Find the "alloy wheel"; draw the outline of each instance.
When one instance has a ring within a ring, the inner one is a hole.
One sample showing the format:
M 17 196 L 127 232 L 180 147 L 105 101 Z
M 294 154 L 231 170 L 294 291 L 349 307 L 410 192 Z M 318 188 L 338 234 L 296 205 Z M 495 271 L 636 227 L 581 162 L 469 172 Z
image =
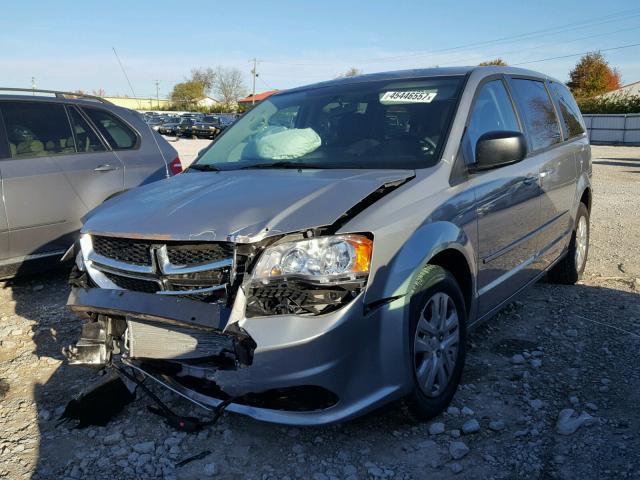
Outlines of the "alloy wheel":
M 588 229 L 586 217 L 582 216 L 579 219 L 576 229 L 575 238 L 575 262 L 576 270 L 580 272 L 586 259 L 586 255 L 588 243 Z
M 458 354 L 460 338 L 460 331 L 458 313 L 453 299 L 445 293 L 439 292 L 431 296 L 427 301 L 421 313 L 416 329 L 414 341 L 414 368 L 417 381 L 423 393 L 429 397 L 437 397 L 442 393 L 449 383 L 453 375 Z

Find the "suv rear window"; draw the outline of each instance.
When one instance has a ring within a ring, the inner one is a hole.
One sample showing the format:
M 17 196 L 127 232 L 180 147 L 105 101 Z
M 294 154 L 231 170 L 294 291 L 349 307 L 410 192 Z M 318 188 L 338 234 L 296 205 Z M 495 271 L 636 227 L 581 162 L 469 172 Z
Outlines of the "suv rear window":
M 562 137 L 556 114 L 553 105 L 545 87 L 544 82 L 536 80 L 520 79 L 513 79 L 512 83 L 515 99 L 520 111 L 523 115 L 527 133 L 531 140 L 532 146 L 532 151 L 540 150 L 562 141 Z
M 64 105 L 40 102 L 1 102 L 0 105 L 9 143 L 9 154 L 11 158 L 26 158 L 75 153 L 75 144 Z
M 579 108 L 568 88 L 555 82 L 550 82 L 550 89 L 553 96 L 558 105 L 562 116 L 567 138 L 571 138 L 583 134 L 585 129 Z
M 76 148 L 78 152 L 83 153 L 97 152 L 106 150 L 105 146 L 102 143 L 93 129 L 89 125 L 85 119 L 81 116 L 75 108 L 72 107 L 68 108 L 69 118 L 71 122 L 76 143 Z
M 100 109 L 87 107 L 83 107 L 83 109 L 103 135 L 114 150 L 121 150 L 134 148 L 137 143 L 137 134 L 121 120 L 107 111 Z
M 273 163 L 289 162 L 297 167 L 320 168 L 423 168 L 435 165 L 447 134 L 462 82 L 462 77 L 435 77 L 418 79 L 384 80 L 309 88 L 275 95 L 262 102 L 243 116 L 199 158 L 196 164 L 226 169 L 279 167 Z

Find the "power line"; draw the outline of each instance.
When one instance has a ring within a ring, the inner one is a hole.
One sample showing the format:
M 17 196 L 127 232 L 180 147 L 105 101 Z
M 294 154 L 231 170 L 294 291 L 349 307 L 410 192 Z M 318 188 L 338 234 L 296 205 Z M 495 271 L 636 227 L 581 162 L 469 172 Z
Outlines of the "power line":
M 640 16 L 639 9 L 636 8 L 604 16 L 595 17 L 581 22 L 570 23 L 544 29 L 508 36 L 493 39 L 434 50 L 401 55 L 352 60 L 352 63 L 382 63 L 401 59 L 425 56 L 482 46 L 507 42 L 514 42 L 529 40 L 542 36 L 554 35 L 580 29 L 633 18 Z M 311 66 L 334 65 L 334 62 L 298 62 L 276 61 L 262 60 L 266 63 L 283 64 L 298 66 Z
M 270 90 L 275 90 L 275 88 L 273 87 L 265 81 L 264 80 L 262 77 L 263 76 L 258 76 L 257 78 L 264 86 Z
M 620 46 L 603 49 L 597 49 L 586 52 L 583 52 L 565 55 L 553 57 L 551 57 L 535 60 L 513 64 L 513 66 L 523 65 L 528 64 L 560 59 L 568 58 L 578 56 L 586 55 L 590 53 L 597 52 L 603 52 L 617 50 L 639 46 L 640 46 L 640 42 L 635 44 L 631 44 Z
M 479 57 L 501 57 L 513 53 L 518 53 L 523 51 L 536 50 L 551 45 L 548 43 L 540 44 L 530 47 L 498 53 L 493 53 L 483 54 L 479 53 L 472 58 L 454 61 L 450 62 L 438 63 L 439 66 L 458 64 L 464 64 L 469 61 L 475 61 Z M 569 40 L 563 41 L 563 44 L 573 43 L 579 41 L 611 35 L 640 29 L 640 25 L 626 29 L 618 30 L 599 34 L 591 35 Z

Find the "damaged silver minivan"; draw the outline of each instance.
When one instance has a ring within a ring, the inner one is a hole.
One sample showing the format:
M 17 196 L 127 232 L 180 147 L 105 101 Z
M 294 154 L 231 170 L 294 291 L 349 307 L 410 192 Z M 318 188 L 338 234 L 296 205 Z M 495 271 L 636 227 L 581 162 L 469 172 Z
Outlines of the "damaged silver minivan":
M 470 327 L 487 318 L 544 275 L 556 283 L 573 284 L 581 277 L 588 256 L 591 160 L 584 123 L 575 101 L 563 83 L 533 71 L 500 67 L 413 70 L 345 78 L 277 93 L 253 108 L 213 142 L 183 174 L 133 190 L 103 204 L 86 217 L 76 253 L 69 307 L 86 318 L 80 341 L 66 352 L 72 363 L 113 366 L 141 378 L 150 378 L 207 409 L 224 403 L 229 409 L 261 420 L 301 425 L 322 424 L 350 419 L 395 400 L 402 400 L 421 418 L 431 418 L 448 405 L 458 387 L 465 359 L 465 344 Z

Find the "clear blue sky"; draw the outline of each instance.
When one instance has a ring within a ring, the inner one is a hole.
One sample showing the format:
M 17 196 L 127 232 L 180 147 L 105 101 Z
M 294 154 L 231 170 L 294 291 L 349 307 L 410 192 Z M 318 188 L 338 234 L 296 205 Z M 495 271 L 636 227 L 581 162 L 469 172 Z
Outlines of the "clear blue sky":
M 137 96 L 155 95 L 155 79 L 160 80 L 160 95 L 164 96 L 195 67 L 222 66 L 242 69 L 250 88 L 250 58 L 259 58 L 257 91 L 289 87 L 332 78 L 354 66 L 367 73 L 415 67 L 475 64 L 499 56 L 512 64 L 631 44 L 640 42 L 640 3 L 628 0 L 568 0 L 400 1 L 251 1 L 186 2 L 115 0 L 107 2 L 35 1 L 25 0 L 3 4 L 0 34 L 0 85 L 30 87 L 32 75 L 39 88 L 90 91 L 102 88 L 109 94 L 131 94 L 113 53 L 115 47 L 129 75 Z M 624 84 L 640 80 L 640 46 L 604 52 L 609 62 L 620 70 Z M 523 65 L 565 80 L 578 56 Z

